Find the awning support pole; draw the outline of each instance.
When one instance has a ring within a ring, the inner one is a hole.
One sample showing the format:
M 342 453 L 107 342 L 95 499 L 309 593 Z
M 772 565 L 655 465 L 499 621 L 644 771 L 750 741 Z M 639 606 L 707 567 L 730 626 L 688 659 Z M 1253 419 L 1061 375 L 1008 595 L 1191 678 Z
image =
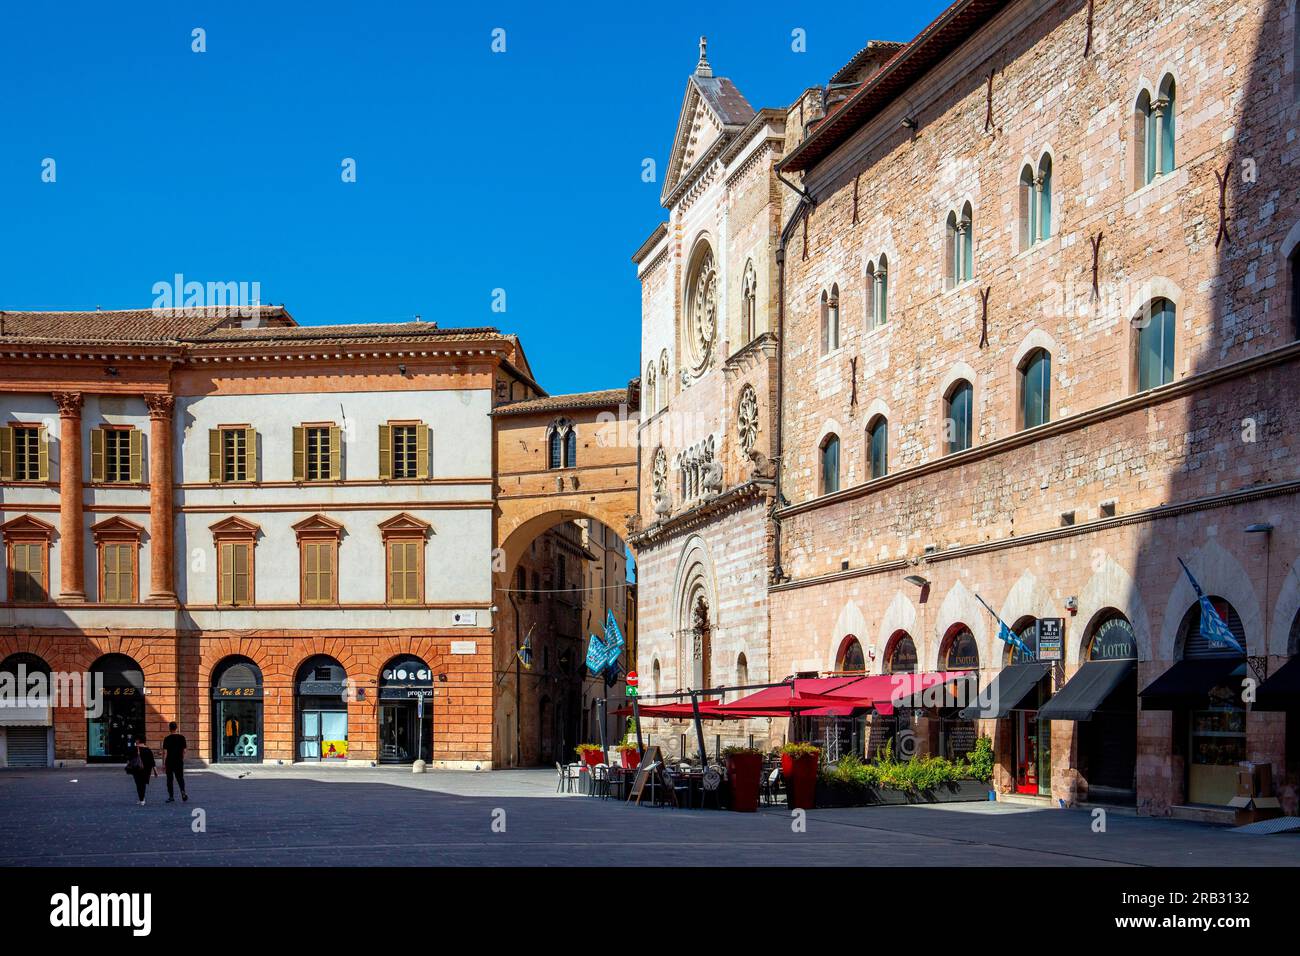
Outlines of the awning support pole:
M 699 705 L 698 692 L 692 691 L 691 696 L 694 724 L 696 732 L 701 764 L 700 762 L 701 769 L 707 766 L 707 752 L 705 739 L 702 727 Z

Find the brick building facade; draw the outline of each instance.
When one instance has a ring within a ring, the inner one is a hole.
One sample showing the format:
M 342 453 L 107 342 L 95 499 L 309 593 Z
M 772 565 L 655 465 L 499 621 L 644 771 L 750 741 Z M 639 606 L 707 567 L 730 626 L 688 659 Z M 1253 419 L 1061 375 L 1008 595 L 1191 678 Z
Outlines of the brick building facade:
M 980 596 L 1012 630 L 1030 633 L 1037 619 L 1065 619 L 1065 656 L 1037 689 L 1044 701 L 1113 646 L 1136 658 L 1136 679 L 1109 699 L 1107 721 L 1033 719 L 1033 707 L 969 728 L 956 710 L 918 712 L 913 735 L 923 753 L 986 733 L 997 741 L 996 787 L 1082 803 L 1106 795 L 1160 816 L 1187 805 L 1225 805 L 1241 759 L 1271 764 L 1288 812 L 1296 812 L 1295 716 L 1242 705 L 1240 688 L 1268 678 L 1296 654 L 1300 603 L 1296 428 L 1300 365 L 1296 318 L 1297 150 L 1296 18 L 1294 4 L 1223 2 L 1104 4 L 961 0 L 900 51 L 860 56 L 832 95 L 812 89 L 791 108 L 782 172 L 800 188 L 785 195 L 792 228 L 785 258 L 780 492 L 791 503 L 777 510 L 780 580 L 771 587 L 772 674 L 835 670 L 847 640 L 862 646 L 867 671 L 888 672 L 901 645 L 917 671 L 976 670 L 987 688 L 1011 659 Z M 1195 592 L 1175 558 L 1182 557 L 1246 648 L 1247 661 L 1205 643 Z M 1209 697 L 1170 685 L 1203 668 L 1223 670 Z

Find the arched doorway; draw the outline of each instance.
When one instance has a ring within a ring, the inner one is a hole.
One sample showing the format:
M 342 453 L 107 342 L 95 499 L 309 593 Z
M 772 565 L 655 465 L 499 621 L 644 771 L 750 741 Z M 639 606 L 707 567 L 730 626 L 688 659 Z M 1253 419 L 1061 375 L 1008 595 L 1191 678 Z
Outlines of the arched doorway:
M 129 656 L 115 653 L 102 656 L 91 667 L 92 681 L 102 689 L 99 711 L 88 718 L 88 761 L 96 762 L 126 761 L 128 745 L 145 732 L 145 683 L 141 667 Z
M 347 678 L 345 669 L 336 659 L 326 655 L 317 655 L 307 660 L 298 670 L 295 681 L 297 754 L 301 761 L 321 761 L 346 759 L 348 755 L 348 743 Z
M 971 629 L 963 623 L 956 623 L 949 628 L 940 646 L 939 669 L 946 672 L 968 672 L 970 679 L 965 686 L 966 692 L 951 701 L 945 700 L 935 715 L 938 729 L 937 753 L 954 762 L 963 759 L 974 750 L 978 734 L 977 721 L 960 717 L 959 712 L 964 706 L 975 702 L 974 692 L 977 688 L 978 672 L 980 665 L 978 646 Z
M 250 659 L 240 656 L 224 658 L 214 669 L 212 682 L 213 756 L 215 761 L 225 763 L 255 763 L 261 761 L 263 750 L 264 702 L 262 673 L 259 667 Z
M 1124 675 L 1093 711 L 1090 719 L 1078 721 L 1078 768 L 1087 786 L 1087 798 L 1090 803 L 1136 804 L 1137 712 L 1137 639 L 1131 623 L 1119 611 L 1109 611 L 1102 616 L 1086 640 L 1083 656 L 1085 663 L 1118 662 L 1131 662 L 1131 666 L 1112 663 L 1113 668 Z
M 7 706 L 0 707 L 0 767 L 30 768 L 51 766 L 53 756 L 53 737 L 50 677 L 50 668 L 42 658 L 30 653 L 16 653 L 0 661 L 0 686 L 6 687 Z
M 915 754 L 914 708 L 894 705 L 892 714 L 876 713 L 872 715 L 866 749 L 867 758 L 874 758 L 887 751 L 896 757 L 906 758 Z M 900 630 L 892 634 L 886 643 L 882 657 L 882 673 L 889 675 L 899 675 L 916 673 L 918 661 L 914 639 L 905 631 Z
M 1236 794 L 1239 764 L 1247 759 L 1246 708 L 1242 698 L 1242 681 L 1246 674 L 1246 659 L 1237 649 L 1217 643 L 1208 627 L 1203 627 L 1202 609 L 1199 601 L 1189 608 L 1180 624 L 1178 639 L 1181 661 L 1195 663 L 1216 675 L 1206 680 L 1209 689 L 1188 698 L 1175 713 L 1175 734 L 1186 740 L 1186 800 L 1193 804 L 1226 805 Z M 1241 646 L 1246 646 L 1243 622 L 1235 608 L 1223 598 L 1211 595 L 1210 603 Z
M 426 662 L 414 655 L 407 654 L 392 658 L 380 671 L 378 686 L 379 704 L 379 759 L 381 763 L 410 764 L 419 759 L 430 762 L 433 737 L 433 709 L 434 681 L 432 672 Z

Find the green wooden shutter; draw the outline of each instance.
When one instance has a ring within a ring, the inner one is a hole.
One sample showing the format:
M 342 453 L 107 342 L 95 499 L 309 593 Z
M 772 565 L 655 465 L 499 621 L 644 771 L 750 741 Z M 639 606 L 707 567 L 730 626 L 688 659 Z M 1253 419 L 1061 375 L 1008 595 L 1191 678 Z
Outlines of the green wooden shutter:
M 223 437 L 220 429 L 209 429 L 209 481 L 215 483 L 221 481 L 223 477 L 222 458 L 222 449 Z
M 388 479 L 392 477 L 392 427 L 386 424 L 379 425 L 379 479 Z
M 0 480 L 14 480 L 14 430 L 8 426 L 2 426 L 0 430 Z
M 105 434 L 103 429 L 91 429 L 90 435 L 91 439 L 91 480 L 95 482 L 104 482 L 106 473 L 105 464 Z
M 140 483 L 143 479 L 143 464 L 142 460 L 143 442 L 143 433 L 140 429 L 132 428 L 129 433 L 129 478 L 132 483 Z
M 341 429 L 337 426 L 329 426 L 329 478 L 337 480 L 343 478 L 343 472 L 341 456 Z
M 301 427 L 293 427 L 293 480 L 301 482 L 305 477 L 305 430 Z
M 416 464 L 416 477 L 426 479 L 430 477 L 429 461 L 430 429 L 422 424 L 418 424 L 416 428 L 417 443 Z

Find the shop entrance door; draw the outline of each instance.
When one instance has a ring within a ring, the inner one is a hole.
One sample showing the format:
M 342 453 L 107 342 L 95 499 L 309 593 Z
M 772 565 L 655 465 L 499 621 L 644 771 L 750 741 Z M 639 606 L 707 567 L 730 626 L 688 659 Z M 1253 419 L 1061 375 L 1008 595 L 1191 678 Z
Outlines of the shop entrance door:
M 348 742 L 347 711 L 303 708 L 300 712 L 299 734 L 300 746 L 299 757 L 303 760 L 323 760 L 346 759 L 348 755 Z
M 1038 795 L 1050 792 L 1050 732 L 1047 724 L 1038 720 L 1036 711 L 1013 711 L 1016 743 L 1016 793 Z
M 379 749 L 381 763 L 413 763 L 419 753 L 420 759 L 429 760 L 432 731 L 429 701 L 425 702 L 424 728 L 419 727 L 418 705 L 416 701 L 383 704 L 380 708 Z

